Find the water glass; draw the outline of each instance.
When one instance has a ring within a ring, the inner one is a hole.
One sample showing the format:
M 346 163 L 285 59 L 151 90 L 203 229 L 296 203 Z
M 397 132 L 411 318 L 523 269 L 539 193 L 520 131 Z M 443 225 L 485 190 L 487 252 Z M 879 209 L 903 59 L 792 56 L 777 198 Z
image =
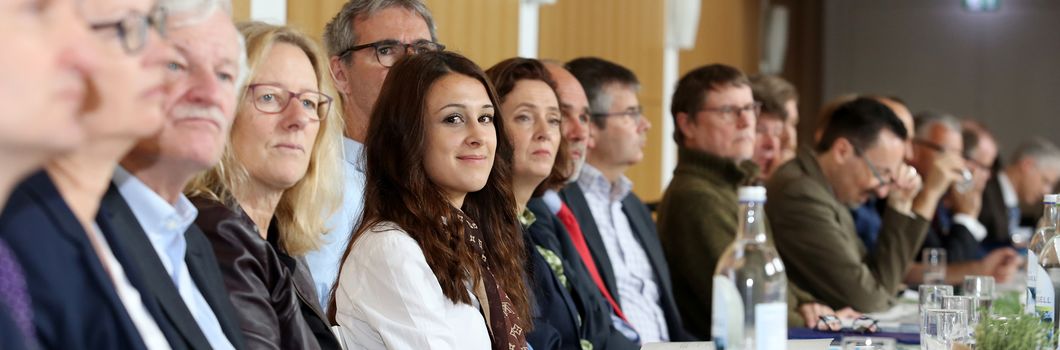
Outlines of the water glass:
M 995 279 L 991 276 L 970 275 L 965 277 L 962 287 L 962 291 L 963 295 L 993 300 L 994 297 L 995 289 Z
M 868 337 L 843 337 L 841 343 L 841 350 L 896 350 L 896 344 L 895 340 L 890 338 Z
M 947 261 L 947 254 L 945 249 L 941 248 L 927 248 L 922 251 L 922 257 L 921 262 L 925 265 L 923 280 L 922 284 L 945 284 Z
M 974 332 L 981 318 L 977 301 L 975 297 L 967 296 L 942 296 L 942 308 L 948 310 L 956 310 L 964 312 L 964 325 L 967 331 L 967 335 L 966 339 L 968 344 L 974 344 Z
M 922 315 L 926 308 L 941 308 L 942 306 L 941 302 L 943 296 L 953 296 L 953 287 L 949 285 L 920 285 L 918 289 L 919 293 L 919 311 Z
M 955 344 L 966 344 L 969 336 L 965 319 L 965 312 L 961 310 L 950 310 L 934 308 L 925 309 L 923 319 L 924 325 L 921 329 L 921 350 L 951 350 Z

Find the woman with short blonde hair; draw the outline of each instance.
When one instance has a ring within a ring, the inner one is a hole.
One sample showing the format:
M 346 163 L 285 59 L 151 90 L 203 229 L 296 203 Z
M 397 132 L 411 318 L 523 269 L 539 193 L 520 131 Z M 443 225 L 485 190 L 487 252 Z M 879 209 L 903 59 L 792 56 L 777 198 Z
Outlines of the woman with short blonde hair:
M 288 27 L 251 22 L 238 25 L 246 41 L 250 73 L 247 86 L 240 92 L 236 118 L 220 163 L 191 182 L 186 192 L 200 211 L 196 222 L 211 240 L 233 302 L 242 319 L 242 328 L 251 348 L 338 348 L 318 304 L 311 277 L 301 257 L 318 246 L 322 235 L 327 231 L 325 220 L 339 205 L 341 192 L 341 147 L 342 119 L 332 97 L 334 93 L 327 70 L 326 58 L 312 39 Z

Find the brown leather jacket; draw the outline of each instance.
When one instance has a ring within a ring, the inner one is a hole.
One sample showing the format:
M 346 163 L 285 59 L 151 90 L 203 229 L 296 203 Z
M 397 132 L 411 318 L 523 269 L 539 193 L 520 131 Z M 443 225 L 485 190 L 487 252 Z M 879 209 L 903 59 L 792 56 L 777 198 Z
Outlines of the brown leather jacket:
M 305 310 L 309 309 L 309 318 L 327 325 L 320 317 L 319 306 L 314 313 L 312 305 L 304 305 L 306 299 L 314 302 L 317 298 L 297 295 L 306 289 L 296 287 L 297 281 L 306 279 L 297 272 L 309 273 L 304 268 L 298 269 L 298 262 L 277 250 L 272 242 L 278 240 L 277 225 L 275 219 L 270 225 L 269 240 L 262 239 L 255 224 L 238 205 L 226 206 L 216 201 L 200 197 L 192 197 L 191 200 L 199 210 L 196 222 L 211 242 L 223 275 L 226 288 L 240 318 L 242 331 L 250 349 L 321 349 L 323 344 L 316 338 L 323 335 L 325 345 L 338 344 L 329 329 L 326 334 L 316 334 L 310 327 Z

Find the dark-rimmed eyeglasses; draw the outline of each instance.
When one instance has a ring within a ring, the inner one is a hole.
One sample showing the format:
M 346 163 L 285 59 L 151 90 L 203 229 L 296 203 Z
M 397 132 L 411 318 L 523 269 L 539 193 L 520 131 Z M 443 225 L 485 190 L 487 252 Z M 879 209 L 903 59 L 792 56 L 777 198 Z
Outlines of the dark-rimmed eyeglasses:
M 878 321 L 868 316 L 861 316 L 855 319 L 844 321 L 833 315 L 821 315 L 818 319 L 815 329 L 819 331 L 829 332 L 845 332 L 868 333 L 874 333 L 878 331 Z
M 298 106 L 309 115 L 314 120 L 323 120 L 329 113 L 332 98 L 322 93 L 314 91 L 308 91 L 296 93 L 275 85 L 267 84 L 252 84 L 248 86 L 249 96 L 252 99 L 254 107 L 259 111 L 267 114 L 277 114 L 281 113 L 288 108 L 292 101 L 299 101 Z
M 396 40 L 388 39 L 351 47 L 341 52 L 338 57 L 345 59 L 345 57 L 353 52 L 368 48 L 372 48 L 376 58 L 380 65 L 388 68 L 393 66 L 396 62 L 410 53 L 415 54 L 430 52 L 443 51 L 445 46 L 435 42 L 423 40 L 408 44 L 402 43 Z
M 871 173 L 874 177 L 879 183 L 875 188 L 882 188 L 886 186 L 894 184 L 895 180 L 892 178 L 886 181 L 881 174 L 878 169 L 864 154 L 859 147 L 854 147 L 855 154 L 864 161 Z
M 762 104 L 759 102 L 754 102 L 743 106 L 731 106 L 733 105 L 718 107 L 706 107 L 699 110 L 702 111 L 716 113 L 722 117 L 723 121 L 728 122 L 732 122 L 738 117 L 743 115 L 746 113 L 751 113 L 753 117 L 760 116 Z
M 166 22 L 168 17 L 168 13 L 164 8 L 160 7 L 153 10 L 147 15 L 135 11 L 131 12 L 118 21 L 91 24 L 90 28 L 95 31 L 110 29 L 115 30 L 121 43 L 123 48 L 127 54 L 135 54 L 141 50 L 146 46 L 149 35 L 148 29 L 154 29 L 162 37 L 166 37 Z
M 642 106 L 637 106 L 635 107 L 630 107 L 623 111 L 618 112 L 600 113 L 591 113 L 590 116 L 599 118 L 601 117 L 620 116 L 626 116 L 630 117 L 633 121 L 639 121 L 643 116 L 644 111 Z

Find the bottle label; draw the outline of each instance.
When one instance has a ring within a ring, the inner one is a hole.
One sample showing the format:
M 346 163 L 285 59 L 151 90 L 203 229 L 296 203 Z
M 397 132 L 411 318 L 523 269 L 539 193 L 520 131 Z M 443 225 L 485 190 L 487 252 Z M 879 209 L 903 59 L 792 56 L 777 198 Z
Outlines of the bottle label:
M 757 350 L 785 350 L 787 342 L 787 302 L 774 302 L 772 303 L 763 303 L 755 305 L 755 341 Z
M 1023 301 L 1025 313 L 1032 314 L 1036 313 L 1036 285 L 1037 271 L 1038 263 L 1037 254 L 1032 250 L 1028 249 L 1027 256 L 1027 262 L 1026 293 L 1026 297 Z
M 717 349 L 737 348 L 743 344 L 744 315 L 743 302 L 740 293 L 733 282 L 725 276 L 716 274 L 713 278 L 712 307 L 712 337 Z
M 1036 264 L 1032 266 L 1035 270 L 1036 279 L 1035 298 L 1035 311 L 1043 322 L 1052 323 L 1054 319 L 1055 305 L 1055 301 L 1054 288 L 1050 277 L 1043 267 Z

